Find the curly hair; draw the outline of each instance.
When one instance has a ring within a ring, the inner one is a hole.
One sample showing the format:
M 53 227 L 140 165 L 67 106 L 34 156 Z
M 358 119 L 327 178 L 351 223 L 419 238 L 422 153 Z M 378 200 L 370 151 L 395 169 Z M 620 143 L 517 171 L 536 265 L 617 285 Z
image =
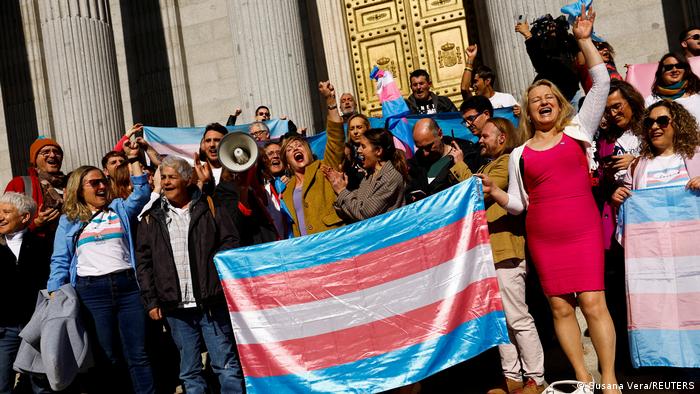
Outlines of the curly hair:
M 530 85 L 523 96 L 522 101 L 522 105 L 523 111 L 521 111 L 520 122 L 521 134 L 531 139 L 535 133 L 535 127 L 533 122 L 529 113 L 529 95 L 530 91 L 539 86 L 545 86 L 549 87 L 556 98 L 560 108 L 560 112 L 556 121 L 555 126 L 558 131 L 562 131 L 570 122 L 576 113 L 573 107 L 554 83 L 546 79 L 541 79 Z
M 684 78 L 687 82 L 686 91 L 689 94 L 693 94 L 700 93 L 700 79 L 692 70 L 686 57 L 679 53 L 675 53 L 668 53 L 663 56 L 658 63 L 652 88 L 652 94 L 655 96 L 660 97 L 658 91 L 659 84 L 664 85 L 663 76 L 664 72 L 663 68 L 665 60 L 672 57 L 678 62 L 678 65 L 682 67 L 685 72 L 684 74 Z
M 82 166 L 72 171 L 69 177 L 64 195 L 64 213 L 70 221 L 74 221 L 89 222 L 93 215 L 92 212 L 85 201 L 83 195 L 83 180 L 88 173 L 95 171 L 102 175 L 102 170 L 93 166 Z M 109 187 L 107 189 L 107 206 L 112 200 L 111 191 Z
M 648 107 L 645 113 L 645 118 L 648 117 L 652 110 L 658 107 L 665 107 L 669 112 L 672 119 L 671 124 L 674 130 L 673 141 L 673 147 L 675 152 L 686 158 L 693 158 L 697 147 L 700 146 L 700 133 L 698 133 L 698 124 L 693 115 L 688 112 L 684 107 L 674 101 L 666 100 L 662 100 Z M 650 158 L 652 158 L 658 155 L 651 141 L 650 130 L 645 129 L 642 137 L 640 148 L 640 155 Z

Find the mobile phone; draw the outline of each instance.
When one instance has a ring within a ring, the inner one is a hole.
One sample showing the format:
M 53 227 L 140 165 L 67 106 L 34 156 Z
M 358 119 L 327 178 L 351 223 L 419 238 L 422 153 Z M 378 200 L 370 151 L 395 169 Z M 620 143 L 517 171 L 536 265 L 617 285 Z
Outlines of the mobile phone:
M 141 128 L 136 131 L 130 136 L 130 140 L 132 143 L 137 141 L 135 140 L 140 137 L 143 137 L 143 128 Z

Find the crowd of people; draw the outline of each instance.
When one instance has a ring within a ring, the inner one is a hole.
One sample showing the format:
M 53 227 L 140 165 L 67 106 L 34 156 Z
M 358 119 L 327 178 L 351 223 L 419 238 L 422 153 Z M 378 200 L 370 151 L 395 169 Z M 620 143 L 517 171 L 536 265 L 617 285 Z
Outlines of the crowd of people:
M 181 157 L 160 155 L 142 136 L 143 125 L 135 124 L 102 160 L 101 167 L 82 166 L 65 175 L 62 171 L 63 151 L 58 141 L 39 137 L 29 148 L 31 167 L 27 175 L 13 178 L 0 198 L 0 392 L 53 392 L 46 376 L 26 370 L 17 380 L 13 365 L 20 352 L 21 330 L 36 318 L 37 295 L 44 288 L 48 297 L 76 293 L 80 321 L 90 339 L 92 354 L 61 383 L 66 392 L 119 392 L 152 393 L 163 390 L 161 376 L 173 360 L 154 356 L 152 333 L 170 340 L 179 355 L 178 377 L 186 393 L 204 393 L 215 388 L 223 393 L 244 392 L 244 380 L 224 294 L 212 257 L 219 251 L 319 233 L 376 216 L 433 195 L 474 176 L 481 178 L 493 256 L 511 343 L 499 346 L 503 381 L 488 393 L 540 393 L 546 387 L 543 346 L 525 297 L 528 261 L 533 264 L 550 308 L 556 337 L 579 382 L 592 382 L 593 376 L 584 363 L 582 334 L 574 312 L 580 307 L 598 358 L 604 394 L 617 392 L 616 366 L 628 363 L 623 252 L 614 232 L 618 207 L 637 189 L 679 185 L 700 191 L 700 81 L 686 58 L 700 55 L 700 26 L 685 29 L 679 40 L 685 53 L 668 53 L 659 60 L 651 95 L 645 98 L 618 74 L 611 44 L 592 40 L 595 12 L 583 10 L 572 26 L 560 18 L 542 17 L 531 25 L 521 20 L 514 29 L 523 36 L 537 77 L 518 103 L 511 94 L 495 91 L 496 73 L 486 65 L 477 65 L 477 45 L 467 47 L 461 87 L 464 100 L 459 110 L 449 98 L 433 93 L 429 72 L 417 69 L 410 74 L 411 95 L 405 100 L 412 113 L 424 115 L 413 127 L 414 152 L 406 152 L 388 129 L 370 127 L 370 119 L 358 112 L 355 98 L 347 92 L 338 97 L 331 82 L 319 82 L 319 94 L 325 107 L 327 140 L 323 158 L 316 158 L 304 133 L 290 122 L 289 132 L 279 139 L 272 138 L 267 123 L 272 117 L 268 106 L 259 105 L 248 131 L 262 149 L 257 163 L 248 171 L 236 172 L 223 166 L 218 146 L 230 130 L 218 123 L 206 125 L 193 164 Z M 432 115 L 443 112 L 459 112 L 478 143 L 445 135 Z M 510 108 L 520 121 L 519 127 L 493 113 L 498 108 Z M 225 124 L 234 126 L 241 111 L 237 108 Z M 398 391 L 419 392 L 419 384 Z M 579 84 L 586 96 L 578 101 Z

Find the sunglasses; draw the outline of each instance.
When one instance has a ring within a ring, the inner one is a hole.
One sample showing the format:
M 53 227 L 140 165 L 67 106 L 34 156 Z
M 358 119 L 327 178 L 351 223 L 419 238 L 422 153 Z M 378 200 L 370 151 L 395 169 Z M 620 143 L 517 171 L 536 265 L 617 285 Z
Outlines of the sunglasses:
M 427 152 L 431 151 L 436 141 L 435 140 L 427 145 L 421 146 L 415 145 L 416 149 L 422 151 Z
M 690 39 L 695 40 L 700 40 L 700 34 L 694 34 L 692 35 L 687 37 L 684 41 L 686 41 Z
M 89 185 L 94 189 L 98 188 L 100 185 L 107 186 L 107 179 L 103 178 L 99 178 L 101 179 L 93 179 L 85 181 L 85 183 Z
M 664 128 L 668 127 L 672 119 L 668 116 L 664 115 L 656 118 L 646 117 L 643 121 L 643 125 L 646 130 L 651 129 L 651 127 L 655 124 L 657 124 L 660 128 Z
M 675 69 L 681 70 L 685 70 L 686 68 L 685 66 L 679 63 L 674 63 L 676 64 L 666 64 L 662 66 L 664 72 L 667 72 L 672 70 Z

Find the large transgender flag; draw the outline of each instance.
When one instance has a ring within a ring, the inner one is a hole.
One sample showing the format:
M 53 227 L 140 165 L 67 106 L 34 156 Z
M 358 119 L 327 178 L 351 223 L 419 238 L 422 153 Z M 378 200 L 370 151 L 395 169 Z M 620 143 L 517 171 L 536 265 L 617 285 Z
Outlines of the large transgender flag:
M 635 368 L 646 366 L 665 366 L 691 368 L 700 368 L 700 242 L 700 194 L 681 187 L 636 190 L 623 206 L 625 227 L 624 232 L 625 264 L 628 301 L 628 324 L 631 358 Z
M 496 345 L 509 342 L 492 256 L 480 181 L 473 178 L 445 191 L 394 211 L 361 222 L 318 234 L 222 252 L 216 255 L 215 261 L 226 294 L 248 393 L 337 393 L 378 392 L 410 384 L 472 357 Z

